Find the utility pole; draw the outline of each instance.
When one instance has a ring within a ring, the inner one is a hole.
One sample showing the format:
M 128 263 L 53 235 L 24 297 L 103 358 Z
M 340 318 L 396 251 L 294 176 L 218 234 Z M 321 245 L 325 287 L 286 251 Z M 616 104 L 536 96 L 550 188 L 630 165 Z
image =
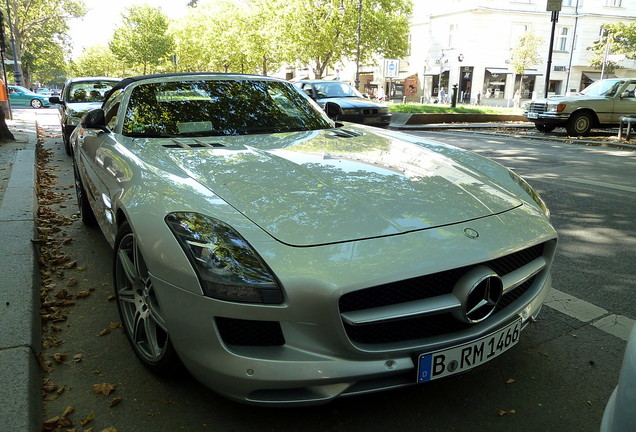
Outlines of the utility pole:
M 550 79 L 550 75 L 552 62 L 553 46 L 556 24 L 558 21 L 559 12 L 562 6 L 562 0 L 547 0 L 547 11 L 551 11 L 551 21 L 552 23 L 548 57 L 547 64 L 546 75 L 544 89 L 544 97 L 548 98 L 548 94 Z

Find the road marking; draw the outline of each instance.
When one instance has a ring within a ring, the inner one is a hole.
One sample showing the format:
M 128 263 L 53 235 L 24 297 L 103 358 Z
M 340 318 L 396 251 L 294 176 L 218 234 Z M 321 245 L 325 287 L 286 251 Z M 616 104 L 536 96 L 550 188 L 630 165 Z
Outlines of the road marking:
M 564 177 L 562 179 L 567 181 L 584 184 L 602 187 L 624 191 L 636 193 L 636 187 L 632 187 L 603 182 L 591 180 L 569 177 L 571 178 Z
M 605 332 L 621 339 L 627 341 L 635 320 L 629 318 L 621 315 L 612 314 L 606 310 L 593 304 L 577 298 L 553 288 L 544 304 L 549 307 L 585 323 L 590 323 L 595 327 Z

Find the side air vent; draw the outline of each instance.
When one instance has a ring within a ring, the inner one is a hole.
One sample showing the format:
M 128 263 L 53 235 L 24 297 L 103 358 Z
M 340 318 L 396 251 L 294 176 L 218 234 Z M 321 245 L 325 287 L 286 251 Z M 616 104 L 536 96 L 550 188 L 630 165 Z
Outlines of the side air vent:
M 162 146 L 166 148 L 181 149 L 208 148 L 219 148 L 226 147 L 222 144 L 218 143 L 209 143 L 199 140 L 194 139 L 190 140 L 179 140 L 173 139 L 171 144 L 165 144 Z

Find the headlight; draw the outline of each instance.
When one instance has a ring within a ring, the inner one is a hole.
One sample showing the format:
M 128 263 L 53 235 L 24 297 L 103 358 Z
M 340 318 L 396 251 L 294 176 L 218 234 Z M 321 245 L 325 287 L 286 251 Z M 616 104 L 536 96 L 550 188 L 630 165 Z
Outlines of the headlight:
M 511 171 L 509 171 L 511 178 L 528 194 L 541 210 L 549 219 L 551 213 L 545 203 L 536 191 L 521 177 L 517 174 Z
M 358 109 L 355 109 L 349 108 L 347 109 L 342 109 L 343 114 L 353 115 L 358 114 Z
M 166 215 L 166 222 L 185 252 L 197 273 L 206 296 L 228 301 L 273 304 L 280 304 L 284 299 L 279 285 L 269 269 L 253 248 L 231 227 L 213 218 L 196 213 L 179 212 Z
M 388 107 L 383 107 L 385 108 L 379 108 L 378 112 L 381 114 L 388 114 L 390 111 Z
M 548 103 L 547 106 L 546 111 L 549 112 L 561 112 L 565 109 L 566 105 L 567 104 L 562 103 L 556 104 L 552 103 Z

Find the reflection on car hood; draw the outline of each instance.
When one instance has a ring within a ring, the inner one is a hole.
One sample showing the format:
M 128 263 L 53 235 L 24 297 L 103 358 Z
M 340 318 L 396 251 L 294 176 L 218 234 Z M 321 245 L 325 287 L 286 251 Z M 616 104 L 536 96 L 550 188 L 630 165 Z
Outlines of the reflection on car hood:
M 316 101 L 323 107 L 328 102 L 335 102 L 339 104 L 343 109 L 350 108 L 359 108 L 363 107 L 372 108 L 386 108 L 386 105 L 368 99 L 355 97 L 331 97 L 327 98 L 321 98 Z
M 162 152 L 167 159 L 154 162 L 176 164 L 185 174 L 212 191 L 279 241 L 292 245 L 305 246 L 392 235 L 475 219 L 502 212 L 521 205 L 519 200 L 480 173 L 426 147 L 385 136 L 367 133 L 359 136 L 344 137 L 335 131 L 313 131 L 284 134 L 226 137 L 205 141 L 223 144 L 223 148 L 178 148 L 169 140 L 163 140 Z M 195 140 L 178 139 L 180 146 Z M 146 156 L 157 152 L 145 152 L 142 158 L 151 163 Z

